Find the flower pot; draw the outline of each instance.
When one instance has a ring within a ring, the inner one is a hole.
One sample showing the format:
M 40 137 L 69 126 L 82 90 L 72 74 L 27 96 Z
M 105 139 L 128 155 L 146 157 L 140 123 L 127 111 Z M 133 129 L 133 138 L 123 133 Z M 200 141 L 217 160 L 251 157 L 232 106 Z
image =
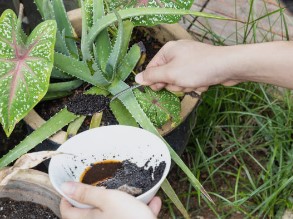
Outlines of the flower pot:
M 14 176 L 4 188 L 0 190 L 0 198 L 8 198 L 12 199 L 16 201 L 26 201 L 35 203 L 43 206 L 52 210 L 56 216 L 61 217 L 59 208 L 60 200 L 60 195 L 55 191 L 50 182 L 48 175 L 42 172 L 35 170 L 21 170 Z
M 186 95 L 181 102 L 181 113 L 182 123 L 178 126 L 176 128 L 172 127 L 171 122 L 165 124 L 162 128 L 158 129 L 161 135 L 163 135 L 169 143 L 175 150 L 178 154 L 182 154 L 183 151 L 188 141 L 191 131 L 195 124 L 195 115 L 196 107 L 200 101 L 199 102 L 199 98 Z M 188 34 L 186 30 L 182 28 L 179 24 L 163 24 L 165 25 L 160 25 L 150 28 L 143 28 L 143 30 L 147 32 L 163 44 L 169 41 L 175 40 L 186 39 L 192 40 L 192 36 Z M 61 144 L 65 142 L 67 137 L 66 132 L 61 131 L 56 134 L 36 147 L 36 150 L 56 150 Z M 28 125 L 30 130 L 34 130 L 41 126 L 45 122 L 33 109 L 26 117 L 24 120 Z M 76 32 L 79 36 L 81 33 L 81 13 L 80 9 L 77 9 L 69 12 L 68 13 L 69 18 Z

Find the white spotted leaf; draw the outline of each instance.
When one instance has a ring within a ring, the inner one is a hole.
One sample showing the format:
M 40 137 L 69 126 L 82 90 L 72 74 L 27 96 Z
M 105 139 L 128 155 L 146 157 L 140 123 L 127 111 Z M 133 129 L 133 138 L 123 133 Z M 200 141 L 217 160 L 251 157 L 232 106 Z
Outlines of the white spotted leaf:
M 180 116 L 181 106 L 180 101 L 178 97 L 172 93 L 166 90 L 162 90 L 157 92 L 154 91 L 148 87 L 145 87 L 141 89 L 136 89 L 133 91 L 136 97 L 138 102 L 145 113 L 150 119 L 153 124 L 157 127 L 161 127 L 171 119 L 174 125 L 180 124 Z
M 159 8 L 165 9 L 163 8 L 183 9 L 187 10 L 191 8 L 191 7 L 194 2 L 194 0 L 122 0 L 116 1 L 112 0 L 110 4 L 111 8 L 136 8 L 140 7 Z M 155 15 L 139 16 L 132 18 L 132 21 L 135 25 L 140 26 L 150 26 L 155 25 L 159 23 L 175 23 L 179 21 L 181 17 L 182 16 L 176 15 L 166 15 L 158 14 L 160 15 Z
M 19 35 L 22 31 L 17 24 L 17 17 L 12 10 L 7 10 L 0 16 L 0 121 L 7 136 L 9 136 L 13 130 L 17 122 L 24 118 L 27 114 L 44 96 L 48 89 L 50 76 L 53 66 L 54 49 L 56 32 L 56 21 L 46 21 L 38 25 L 24 43 Z

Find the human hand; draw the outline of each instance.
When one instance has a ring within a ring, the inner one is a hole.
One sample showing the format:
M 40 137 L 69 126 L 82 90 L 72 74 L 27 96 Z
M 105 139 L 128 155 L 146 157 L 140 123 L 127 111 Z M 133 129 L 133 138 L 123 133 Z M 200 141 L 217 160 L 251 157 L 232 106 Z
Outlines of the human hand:
M 156 197 L 150 202 L 148 206 L 143 203 L 139 201 L 134 197 L 126 193 L 117 190 L 113 190 L 95 187 L 79 183 L 71 182 L 66 182 L 62 187 L 63 192 L 69 197 L 81 203 L 87 204 L 95 207 L 91 209 L 81 209 L 74 207 L 68 202 L 64 198 L 61 200 L 60 207 L 61 214 L 63 219 L 82 219 L 80 218 L 89 219 L 117 219 L 115 218 L 124 219 L 152 219 L 156 218 L 160 210 L 161 206 L 161 202 L 160 198 Z
M 164 46 L 162 48 L 150 62 L 144 71 L 136 76 L 136 82 L 140 84 L 149 86 L 154 90 L 158 90 L 165 88 L 171 91 L 179 91 L 188 92 L 195 91 L 202 92 L 207 90 L 210 85 L 222 84 L 227 86 L 231 86 L 241 82 L 235 78 L 234 74 L 239 66 L 237 66 L 237 60 L 234 53 L 230 51 L 228 47 L 218 47 L 189 40 L 180 40 L 178 41 L 173 41 L 169 42 Z

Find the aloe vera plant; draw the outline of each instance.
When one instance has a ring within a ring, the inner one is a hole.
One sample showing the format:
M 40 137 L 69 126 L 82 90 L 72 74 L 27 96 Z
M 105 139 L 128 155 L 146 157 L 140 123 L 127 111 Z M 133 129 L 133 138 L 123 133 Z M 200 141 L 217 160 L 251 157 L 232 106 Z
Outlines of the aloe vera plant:
M 55 97 L 57 92 L 66 95 L 71 90 L 77 87 L 82 83 L 90 83 L 93 87 L 86 94 L 111 96 L 130 86 L 124 82 L 133 71 L 140 57 L 141 53 L 139 46 L 135 44 L 129 48 L 129 43 L 132 35 L 132 31 L 135 26 L 151 26 L 156 24 L 177 22 L 181 15 L 190 14 L 210 18 L 226 19 L 204 13 L 188 11 L 193 1 L 172 0 L 150 1 L 119 1 L 85 0 L 80 1 L 82 8 L 82 37 L 78 39 L 67 17 L 62 0 L 34 0 L 44 20 L 56 20 L 57 25 L 56 37 L 54 60 L 54 65 L 51 77 L 63 80 L 59 83 L 49 84 L 47 78 L 45 94 L 49 86 L 49 90 L 45 98 L 50 99 Z M 161 126 L 169 119 L 173 119 L 174 124 L 181 122 L 178 116 L 180 111 L 180 100 L 170 92 L 164 91 L 156 93 L 147 88 L 142 92 L 137 90 L 133 92 L 127 92 L 111 103 L 110 107 L 120 124 L 137 125 L 154 133 L 162 138 L 154 125 Z M 86 117 L 75 115 L 65 108 L 29 136 L 0 160 L 0 168 L 7 165 L 68 124 L 68 135 L 73 136 Z M 194 187 L 200 190 L 210 200 L 209 196 L 192 173 L 167 142 L 172 158 L 186 174 Z M 175 196 L 174 191 L 169 188 L 169 184 L 165 182 L 165 191 L 177 203 L 176 205 L 184 215 L 187 215 Z M 90 127 L 99 126 L 102 112 L 94 114 Z

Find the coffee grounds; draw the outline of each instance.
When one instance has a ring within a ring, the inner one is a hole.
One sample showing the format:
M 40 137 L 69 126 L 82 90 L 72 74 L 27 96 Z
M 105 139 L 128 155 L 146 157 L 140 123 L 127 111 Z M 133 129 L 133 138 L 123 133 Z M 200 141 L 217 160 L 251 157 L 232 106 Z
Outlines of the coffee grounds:
M 0 218 L 11 219 L 60 219 L 53 212 L 52 210 L 48 208 L 38 204 L 32 202 L 18 201 L 13 200 L 9 198 L 0 198 Z
M 118 169 L 114 177 L 107 180 L 98 185 L 99 186 L 103 186 L 107 188 L 108 189 L 117 189 L 122 186 L 125 185 L 132 187 L 141 189 L 143 193 L 149 190 L 150 189 L 159 182 L 161 178 L 166 167 L 166 163 L 165 162 L 161 162 L 155 169 L 152 167 L 147 168 L 149 169 L 145 169 L 147 164 L 142 167 L 139 167 L 135 164 L 127 160 L 122 162 L 122 168 Z
M 109 106 L 110 100 L 109 98 L 102 95 L 87 95 L 79 93 L 75 95 L 69 100 L 67 104 L 67 108 L 69 111 L 78 115 L 82 115 L 87 116 L 92 115 L 103 110 Z

